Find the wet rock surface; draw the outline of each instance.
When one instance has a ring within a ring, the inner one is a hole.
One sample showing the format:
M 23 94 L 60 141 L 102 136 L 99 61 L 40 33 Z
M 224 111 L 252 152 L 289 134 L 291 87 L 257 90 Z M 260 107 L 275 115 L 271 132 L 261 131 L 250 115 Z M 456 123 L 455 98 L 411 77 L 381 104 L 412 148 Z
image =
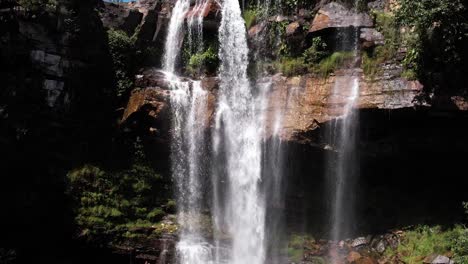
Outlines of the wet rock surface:
M 312 33 L 326 29 L 335 28 L 341 28 L 354 27 L 358 28 L 365 27 L 373 27 L 373 22 L 369 15 L 365 13 L 361 13 L 348 9 L 344 6 L 336 2 L 332 2 L 322 7 L 311 23 L 311 27 L 308 32 Z

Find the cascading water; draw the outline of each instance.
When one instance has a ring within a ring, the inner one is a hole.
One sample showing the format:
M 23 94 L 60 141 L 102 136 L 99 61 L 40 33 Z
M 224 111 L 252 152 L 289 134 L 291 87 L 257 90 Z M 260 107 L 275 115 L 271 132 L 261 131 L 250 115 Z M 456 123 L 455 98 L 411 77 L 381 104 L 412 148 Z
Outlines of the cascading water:
M 331 235 L 332 240 L 337 241 L 350 234 L 351 224 L 353 220 L 354 204 L 354 190 L 353 183 L 355 179 L 357 171 L 357 159 L 356 148 L 358 117 L 357 113 L 353 109 L 359 94 L 359 81 L 357 76 L 344 76 L 336 80 L 334 93 L 345 92 L 349 93 L 344 108 L 344 114 L 334 125 L 334 130 L 332 134 L 333 145 L 337 152 L 334 165 L 331 184 L 333 185 L 334 191 L 332 201 L 332 215 L 331 222 L 332 226 Z M 348 91 L 343 91 L 335 88 L 348 88 Z
M 204 184 L 207 174 L 204 156 L 208 153 L 209 140 L 205 136 L 205 129 L 207 94 L 202 88 L 199 81 L 187 82 L 177 77 L 175 70 L 183 35 L 183 24 L 187 21 L 189 36 L 188 40 L 193 52 L 203 51 L 202 17 L 207 6 L 208 1 L 197 1 L 190 12 L 189 0 L 178 0 L 174 8 L 169 26 L 164 59 L 164 69 L 171 88 L 171 102 L 173 114 L 172 163 L 172 173 L 177 186 L 178 220 L 181 229 L 177 246 L 177 262 L 185 264 L 211 263 L 252 264 L 264 264 L 267 253 L 265 239 L 266 219 L 265 189 L 271 188 L 272 203 L 279 204 L 281 199 L 280 192 L 276 187 L 280 184 L 281 171 L 280 164 L 281 140 L 279 139 L 282 123 L 281 113 L 275 113 L 275 125 L 271 134 L 274 139 L 270 150 L 264 150 L 264 113 L 268 103 L 267 96 L 271 84 L 271 80 L 262 85 L 257 85 L 257 94 L 250 84 L 247 76 L 248 52 L 246 32 L 238 0 L 225 0 L 222 4 L 222 18 L 219 30 L 219 56 L 221 63 L 219 74 L 220 85 L 213 136 L 213 144 L 212 183 L 213 191 L 205 192 L 208 186 Z M 201 230 L 206 195 L 211 195 L 213 200 L 211 215 L 214 223 L 214 247 Z M 267 172 L 272 174 L 270 184 L 262 184 L 262 176 Z
M 229 263 L 236 264 L 260 264 L 265 262 L 265 202 L 264 197 L 260 190 L 261 177 L 262 141 L 263 131 L 262 118 L 256 106 L 256 100 L 253 94 L 247 77 L 248 51 L 245 26 L 241 14 L 240 6 L 238 0 L 225 0 L 222 5 L 222 18 L 219 30 L 220 49 L 219 54 L 221 64 L 219 72 L 220 82 L 219 98 L 214 136 L 215 155 L 218 160 L 222 156 L 225 161 L 225 168 L 226 190 L 223 198 L 218 197 L 214 204 L 215 207 L 222 207 L 213 209 L 215 222 L 224 226 L 217 226 L 226 230 L 231 240 Z M 218 177 L 223 175 L 215 175 L 215 182 Z
M 194 52 L 203 52 L 203 22 L 204 16 L 206 11 L 209 6 L 210 0 L 196 0 L 195 6 L 192 9 L 189 15 L 187 20 L 189 36 L 188 41 L 189 39 L 189 49 Z
M 178 0 L 175 5 L 172 11 L 171 18 L 169 24 L 168 31 L 165 44 L 165 50 L 163 66 L 164 71 L 171 74 L 173 76 L 175 76 L 175 67 L 179 53 L 180 48 L 183 40 L 183 27 L 186 15 L 189 10 L 190 6 L 190 0 Z
M 342 117 L 335 121 L 330 132 L 330 137 L 333 147 L 336 151 L 336 156 L 333 158 L 334 162 L 328 164 L 329 176 L 329 184 L 332 191 L 331 208 L 331 240 L 338 241 L 353 233 L 355 202 L 355 182 L 359 172 L 357 147 L 358 131 L 358 114 L 354 109 L 356 103 L 359 97 L 359 75 L 352 69 L 346 71 L 345 76 L 337 76 L 333 91 L 333 97 L 339 99 L 344 97 L 345 100 Z M 359 28 L 354 26 L 353 31 L 350 50 L 355 53 L 354 60 L 358 58 L 358 50 Z M 355 21 L 354 25 L 358 25 L 360 21 Z M 336 258 L 332 258 L 332 262 L 336 262 Z M 359 20 L 359 15 L 354 17 Z M 332 256 L 337 256 L 333 253 Z
M 202 89 L 200 81 L 183 81 L 176 75 L 175 68 L 183 36 L 183 27 L 190 4 L 190 0 L 179 0 L 173 9 L 166 41 L 164 61 L 164 69 L 167 80 L 172 88 L 171 92 L 172 128 L 171 159 L 172 174 L 176 184 L 178 211 L 178 223 L 180 227 L 179 241 L 176 247 L 177 262 L 184 264 L 209 264 L 213 258 L 212 253 L 212 247 L 206 241 L 202 234 L 201 227 L 204 219 L 202 215 L 203 207 L 203 180 L 207 173 L 202 169 L 205 167 L 203 158 L 207 152 L 205 145 L 205 127 L 207 118 L 207 92 Z

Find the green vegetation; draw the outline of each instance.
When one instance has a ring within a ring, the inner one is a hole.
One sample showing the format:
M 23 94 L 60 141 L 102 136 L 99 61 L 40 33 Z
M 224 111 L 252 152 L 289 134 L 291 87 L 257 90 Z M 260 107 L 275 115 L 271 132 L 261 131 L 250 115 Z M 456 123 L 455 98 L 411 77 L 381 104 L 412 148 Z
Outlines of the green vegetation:
M 38 12 L 55 12 L 57 4 L 57 0 L 19 0 L 18 2 L 22 7 L 31 12 L 37 13 Z
M 437 254 L 441 255 L 452 254 L 459 260 L 467 259 L 468 255 L 467 249 L 468 239 L 468 230 L 461 226 L 457 226 L 454 228 L 445 230 L 439 226 L 432 227 L 426 226 L 421 226 L 409 231 L 405 232 L 405 235 L 401 243 L 396 250 L 389 249 L 384 253 L 388 256 L 397 256 L 406 263 L 411 264 L 421 263 L 424 258 L 432 254 Z M 468 263 L 462 261 L 456 263 Z
M 326 77 L 331 73 L 338 69 L 347 61 L 352 58 L 354 53 L 350 52 L 342 51 L 335 52 L 331 54 L 327 51 L 327 46 L 320 37 L 317 37 L 312 40 L 311 46 L 303 52 L 301 56 L 297 57 L 286 56 L 282 56 L 279 61 L 274 66 L 276 70 L 280 71 L 287 76 L 292 76 L 311 72 L 317 74 L 322 77 Z
M 399 0 L 399 7 L 396 13 L 396 20 L 399 26 L 404 27 L 409 36 L 405 41 L 408 51 L 407 55 L 404 62 L 406 68 L 414 70 L 425 82 L 434 91 L 440 91 L 444 89 L 449 89 L 456 90 L 460 89 L 460 83 L 465 83 L 468 71 L 468 52 L 466 48 L 468 44 L 468 10 L 466 1 L 460 0 Z M 436 74 L 440 76 L 435 78 Z M 465 89 L 464 93 L 468 93 Z
M 369 76 L 372 80 L 378 73 L 379 75 L 381 69 L 380 65 L 385 62 L 393 59 L 397 53 L 398 49 L 401 44 L 401 38 L 398 27 L 396 26 L 394 14 L 379 12 L 374 12 L 373 14 L 376 25 L 376 29 L 384 35 L 385 41 L 384 46 L 379 46 L 372 50 L 367 51 L 363 54 L 362 61 L 362 67 L 365 75 Z
M 401 77 L 402 77 L 408 80 L 417 80 L 417 74 L 414 70 L 410 69 L 407 69 L 402 72 Z
M 111 29 L 107 31 L 108 35 L 108 41 L 110 52 L 112 58 L 116 81 L 117 85 L 116 89 L 116 93 L 118 97 L 128 94 L 133 86 L 134 66 L 135 61 L 136 57 L 135 50 L 135 37 L 129 37 L 124 31 Z
M 215 72 L 219 64 L 219 60 L 217 50 L 210 46 L 204 52 L 198 53 L 191 55 L 188 64 L 187 70 L 191 73 L 193 74 L 198 73 L 202 70 L 209 73 Z
M 167 194 L 162 177 L 146 164 L 141 156 L 141 150 L 135 149 L 136 157 L 132 165 L 126 169 L 107 171 L 97 166 L 85 165 L 68 173 L 68 194 L 73 198 L 74 204 L 75 221 L 80 231 L 80 236 L 90 241 L 102 244 L 117 241 L 121 238 L 139 236 L 142 229 L 153 227 L 168 213 L 173 212 L 174 202 L 165 198 Z
M 315 73 L 321 77 L 325 78 L 336 70 L 343 66 L 346 62 L 353 58 L 353 52 L 343 52 L 335 52 L 321 60 L 318 64 L 311 63 L 306 61 L 305 57 L 303 56 L 297 58 L 285 57 L 280 60 L 280 62 L 275 64 L 276 70 L 280 71 L 286 76 L 291 76 L 298 75 L 306 73 Z
M 298 58 L 285 57 L 280 60 L 280 62 L 275 65 L 276 70 L 278 70 L 284 74 L 286 76 L 292 76 L 307 73 L 308 69 L 308 65 L 304 62 L 304 58 L 300 57 L 301 58 Z
M 133 236 L 132 231 L 139 228 L 150 227 L 155 223 L 159 222 L 166 213 L 163 208 L 154 206 L 161 203 L 160 198 L 151 193 L 159 185 L 162 178 L 149 167 L 141 164 L 135 164 L 129 170 L 108 172 L 98 167 L 90 165 L 86 165 L 80 168 L 71 171 L 68 175 L 70 185 L 69 192 L 74 198 L 77 205 L 76 216 L 75 220 L 81 231 L 81 235 L 87 239 L 92 240 L 105 238 L 113 240 L 122 236 Z
M 294 234 L 290 236 L 287 251 L 289 260 L 296 263 L 300 263 L 302 261 L 304 253 L 304 249 L 309 245 L 315 242 L 315 240 L 311 237 L 307 235 L 300 235 Z M 324 260 L 320 258 L 314 258 L 316 262 L 312 261 L 312 263 L 323 263 Z
M 247 30 L 248 29 L 256 23 L 259 15 L 259 10 L 255 8 L 250 8 L 252 9 L 247 9 L 243 12 L 243 16 L 246 26 Z
M 354 54 L 353 52 L 345 52 L 341 51 L 343 52 L 335 52 L 330 56 L 322 60 L 319 64 L 315 71 L 321 76 L 323 77 L 327 77 L 330 73 L 332 73 L 340 67 L 348 60 L 352 58 L 353 58 Z
M 358 12 L 364 12 L 368 11 L 368 0 L 356 0 L 355 3 L 355 8 L 356 8 Z
M 427 256 L 431 254 L 445 254 L 450 251 L 451 246 L 450 241 L 453 237 L 453 231 L 442 230 L 441 227 L 436 226 L 436 227 L 421 226 L 411 231 L 406 232 L 402 242 L 397 248 L 396 252 L 389 251 L 387 254 L 392 254 L 396 253 L 399 254 L 403 261 L 410 264 L 415 263 L 419 263 Z
M 312 43 L 310 47 L 304 51 L 303 55 L 305 63 L 311 64 L 315 64 L 318 63 L 324 59 L 330 54 L 327 50 L 327 44 L 319 37 L 314 37 L 316 38 L 312 39 Z

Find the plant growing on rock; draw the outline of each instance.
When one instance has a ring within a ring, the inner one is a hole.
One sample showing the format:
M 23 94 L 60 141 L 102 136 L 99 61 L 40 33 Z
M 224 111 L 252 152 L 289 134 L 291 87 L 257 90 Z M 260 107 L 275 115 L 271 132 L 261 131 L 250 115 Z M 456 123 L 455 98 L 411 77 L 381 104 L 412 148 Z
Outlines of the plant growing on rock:
M 124 31 L 111 29 L 107 32 L 108 34 L 108 40 L 109 48 L 113 63 L 113 69 L 115 74 L 116 86 L 116 95 L 121 98 L 123 95 L 128 94 L 133 86 L 134 67 L 135 57 L 135 37 L 129 37 Z
M 314 68 L 314 71 L 321 76 L 325 78 L 326 77 L 332 73 L 344 64 L 348 60 L 353 58 L 353 52 L 348 52 L 343 51 L 339 52 L 335 52 L 328 57 L 320 61 L 319 65 Z
M 212 47 L 211 46 L 203 52 L 192 54 L 189 60 L 187 69 L 191 74 L 195 74 L 200 72 L 200 71 L 204 69 L 207 73 L 211 73 L 215 72 L 219 64 L 219 60 L 217 51 Z
M 54 12 L 56 9 L 57 4 L 57 0 L 19 0 L 18 2 L 20 6 L 21 6 L 27 10 L 34 13 L 45 12 Z
M 248 29 L 256 23 L 259 15 L 259 10 L 256 8 L 249 8 L 251 9 L 247 9 L 243 12 L 243 16 L 246 26 L 247 30 Z
M 329 53 L 327 50 L 327 44 L 320 38 L 322 37 L 316 37 L 312 39 L 312 43 L 310 47 L 304 51 L 303 56 L 306 64 L 314 64 L 318 63 L 329 55 Z
M 68 184 L 68 194 L 73 198 L 74 204 L 75 221 L 80 232 L 80 237 L 100 245 L 117 242 L 124 237 L 133 237 L 138 236 L 141 230 L 150 229 L 168 213 L 163 209 L 163 205 L 167 200 L 162 177 L 158 174 L 148 165 L 144 161 L 141 156 L 140 150 L 136 147 L 134 163 L 129 168 L 116 170 L 104 170 L 98 166 L 86 165 L 73 170 L 67 174 Z
M 434 89 L 450 89 L 459 90 L 459 83 L 463 83 L 468 72 L 467 65 L 468 52 L 466 48 L 468 45 L 468 7 L 465 0 L 399 0 L 396 15 L 396 20 L 399 26 L 405 27 L 410 32 L 411 36 L 407 42 L 408 50 L 404 63 L 406 67 L 412 69 L 430 85 Z M 433 78 L 436 74 L 442 77 Z

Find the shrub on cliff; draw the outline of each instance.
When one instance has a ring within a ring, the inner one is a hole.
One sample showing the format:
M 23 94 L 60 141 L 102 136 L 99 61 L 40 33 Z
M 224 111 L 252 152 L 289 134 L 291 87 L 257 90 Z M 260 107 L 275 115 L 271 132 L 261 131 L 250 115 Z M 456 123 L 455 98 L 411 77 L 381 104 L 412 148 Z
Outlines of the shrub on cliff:
M 39 12 L 51 12 L 55 11 L 57 4 L 57 0 L 19 0 L 18 2 L 20 6 L 21 6 L 26 9 L 26 10 L 34 13 Z
M 467 79 L 468 69 L 468 51 L 466 48 L 468 45 L 468 7 L 465 1 L 461 0 L 399 0 L 399 7 L 396 13 L 396 18 L 398 25 L 406 27 L 411 33 L 412 37 L 407 40 L 408 50 L 404 63 L 407 68 L 414 69 L 423 80 L 428 87 L 431 86 L 432 90 L 436 92 L 441 92 L 447 89 L 453 89 L 457 90 L 461 87 L 466 88 L 460 83 L 464 83 Z M 468 93 L 465 89 L 464 93 Z
M 207 73 L 211 73 L 216 72 L 216 70 L 219 64 L 219 60 L 217 52 L 214 48 L 210 46 L 210 47 L 203 52 L 196 53 L 190 56 L 187 69 L 190 73 L 194 74 L 198 73 L 203 70 Z
M 135 71 L 135 63 L 136 59 L 135 48 L 135 38 L 128 36 L 124 31 L 111 29 L 108 32 L 108 40 L 109 48 L 111 55 L 113 63 L 113 69 L 115 74 L 116 86 L 116 95 L 120 97 L 126 94 L 130 91 L 133 86 L 133 78 Z

